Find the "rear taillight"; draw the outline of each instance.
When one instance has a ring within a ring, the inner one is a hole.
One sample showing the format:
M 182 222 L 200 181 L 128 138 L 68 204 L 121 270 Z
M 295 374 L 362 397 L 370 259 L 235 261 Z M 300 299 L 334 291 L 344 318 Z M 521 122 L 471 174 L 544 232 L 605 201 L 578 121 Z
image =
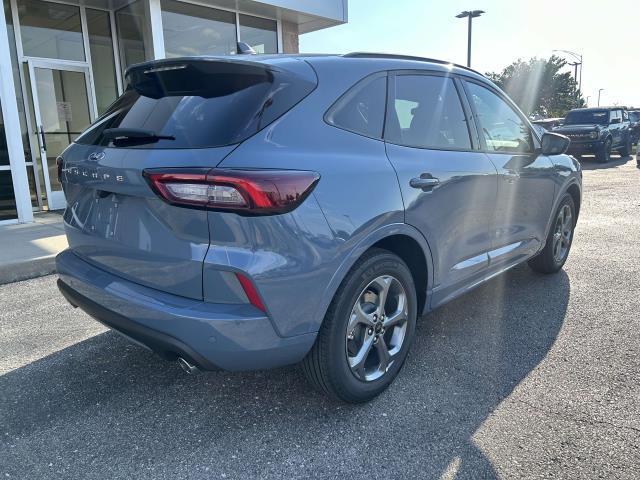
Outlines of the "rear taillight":
M 297 207 L 310 194 L 320 177 L 316 172 L 284 170 L 194 169 L 145 169 L 143 175 L 155 193 L 170 204 L 185 207 L 230 211 L 247 215 L 262 215 L 286 213 Z

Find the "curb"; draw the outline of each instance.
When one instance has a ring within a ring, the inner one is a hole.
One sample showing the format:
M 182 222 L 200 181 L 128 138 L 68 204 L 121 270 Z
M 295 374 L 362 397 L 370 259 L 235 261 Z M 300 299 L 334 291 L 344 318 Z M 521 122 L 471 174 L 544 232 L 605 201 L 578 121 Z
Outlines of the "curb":
M 26 261 L 13 262 L 0 265 L 0 285 L 7 284 L 48 275 L 52 274 L 56 272 L 55 263 L 56 254 L 52 254 L 46 256 L 40 257 Z

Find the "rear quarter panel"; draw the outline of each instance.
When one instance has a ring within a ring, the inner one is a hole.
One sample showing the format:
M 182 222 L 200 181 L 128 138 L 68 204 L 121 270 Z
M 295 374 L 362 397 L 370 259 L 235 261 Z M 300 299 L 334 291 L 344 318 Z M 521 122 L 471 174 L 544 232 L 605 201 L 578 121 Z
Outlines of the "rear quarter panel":
M 360 79 L 373 71 L 369 62 L 340 62 L 319 60 L 312 63 L 319 77 L 318 88 L 297 106 L 268 127 L 243 143 L 219 165 L 228 168 L 266 168 L 312 170 L 322 175 L 313 193 L 298 209 L 288 215 L 257 218 L 232 217 L 214 213 L 210 213 L 211 245 L 205 268 L 219 268 L 221 262 L 243 266 L 253 277 L 279 333 L 284 337 L 318 330 L 329 303 L 346 272 L 363 251 L 363 246 L 374 242 L 375 232 L 388 226 L 404 223 L 404 208 L 395 172 L 386 158 L 384 143 L 336 128 L 324 122 L 323 115 L 337 98 Z M 234 257 L 226 259 L 222 247 Z

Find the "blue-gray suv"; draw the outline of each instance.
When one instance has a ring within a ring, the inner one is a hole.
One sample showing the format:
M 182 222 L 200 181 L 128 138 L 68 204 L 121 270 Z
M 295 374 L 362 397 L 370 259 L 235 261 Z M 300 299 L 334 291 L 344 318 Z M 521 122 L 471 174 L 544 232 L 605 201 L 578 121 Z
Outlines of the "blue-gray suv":
M 567 259 L 581 202 L 581 173 L 578 161 L 564 154 L 570 141 L 557 133 L 537 134 L 517 107 L 493 83 L 472 70 L 435 60 L 376 54 L 325 56 L 248 55 L 169 59 L 136 65 L 127 70 L 127 91 L 64 152 L 57 162 L 68 205 L 63 217 L 70 247 L 57 257 L 58 286 L 68 301 L 111 328 L 190 370 L 273 368 L 301 361 L 310 382 L 331 396 L 349 402 L 367 401 L 385 389 L 400 371 L 413 339 L 417 318 L 525 260 L 538 272 L 556 273 Z

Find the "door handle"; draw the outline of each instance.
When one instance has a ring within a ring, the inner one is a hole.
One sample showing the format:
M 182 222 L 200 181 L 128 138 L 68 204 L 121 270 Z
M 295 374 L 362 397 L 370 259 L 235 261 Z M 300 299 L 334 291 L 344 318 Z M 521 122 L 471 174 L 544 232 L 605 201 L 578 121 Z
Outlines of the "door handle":
M 412 178 L 410 181 L 410 185 L 412 188 L 423 189 L 423 190 L 435 187 L 440 183 L 439 179 L 430 176 L 426 177 L 428 174 L 424 174 L 419 178 Z
M 42 149 L 46 151 L 46 143 L 44 130 L 42 125 L 39 126 L 39 131 L 41 139 L 41 145 Z

